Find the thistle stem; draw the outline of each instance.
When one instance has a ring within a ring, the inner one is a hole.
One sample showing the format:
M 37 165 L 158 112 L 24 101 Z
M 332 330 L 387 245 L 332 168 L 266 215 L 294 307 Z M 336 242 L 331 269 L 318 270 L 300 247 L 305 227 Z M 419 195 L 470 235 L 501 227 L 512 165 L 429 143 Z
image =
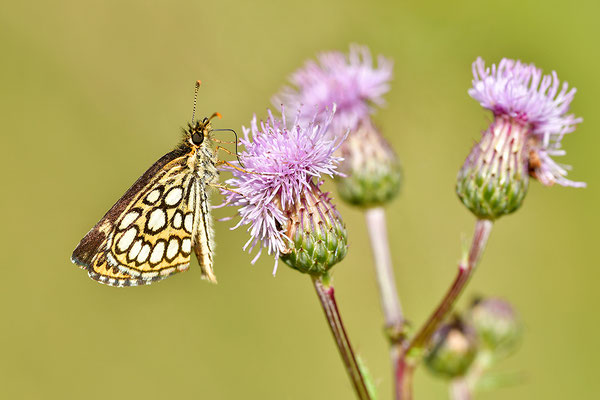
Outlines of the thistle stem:
M 469 400 L 473 398 L 473 394 L 478 383 L 483 375 L 492 364 L 494 355 L 493 352 L 487 349 L 479 350 L 476 358 L 470 367 L 466 375 L 453 380 L 450 384 L 450 398 L 453 400 Z
M 341 356 L 356 393 L 358 399 L 363 400 L 371 400 L 371 396 L 367 387 L 366 380 L 362 373 L 358 362 L 353 351 L 351 344 L 342 321 L 334 294 L 334 289 L 332 285 L 322 278 L 313 276 L 312 280 L 327 320 Z
M 412 375 L 426 347 L 432 336 L 449 313 L 474 272 L 487 243 L 492 226 L 492 221 L 480 219 L 476 222 L 474 235 L 467 259 L 463 258 L 458 267 L 458 272 L 452 285 L 440 303 L 420 330 L 411 341 L 404 345 L 404 350 L 399 359 L 396 376 L 396 385 L 397 389 L 396 396 L 397 399 L 408 400 L 412 399 Z
M 381 302 L 384 314 L 386 330 L 394 332 L 398 335 L 402 332 L 404 323 L 403 313 L 397 292 L 390 251 L 385 216 L 385 210 L 381 207 L 375 207 L 367 210 L 365 214 L 371 245 L 375 262 L 375 270 L 380 292 Z
M 449 392 L 451 400 L 471 400 L 472 396 L 470 388 L 467 380 L 463 378 L 459 378 L 454 380 L 450 382 L 450 387 Z
M 374 207 L 366 210 L 365 215 L 374 261 L 375 271 L 380 294 L 380 299 L 385 321 L 385 331 L 390 343 L 390 356 L 393 369 L 397 368 L 400 357 L 402 353 L 402 342 L 404 339 L 404 319 L 401 305 L 396 287 L 386 224 L 385 211 L 382 207 Z M 398 374 L 395 370 L 394 376 Z

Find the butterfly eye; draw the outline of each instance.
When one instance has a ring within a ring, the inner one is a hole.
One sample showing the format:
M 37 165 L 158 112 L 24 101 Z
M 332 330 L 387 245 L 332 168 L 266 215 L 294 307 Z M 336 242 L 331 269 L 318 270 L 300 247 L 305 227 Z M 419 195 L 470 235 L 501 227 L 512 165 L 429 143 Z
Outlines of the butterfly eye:
M 203 142 L 204 138 L 204 135 L 200 132 L 195 132 L 192 136 L 192 140 L 193 144 L 198 145 L 199 145 Z

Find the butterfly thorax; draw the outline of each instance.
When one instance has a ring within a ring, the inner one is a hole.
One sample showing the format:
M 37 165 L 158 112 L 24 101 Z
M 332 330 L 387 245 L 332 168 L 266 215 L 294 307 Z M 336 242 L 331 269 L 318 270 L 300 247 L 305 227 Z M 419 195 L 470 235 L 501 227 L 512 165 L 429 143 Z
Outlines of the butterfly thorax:
M 218 179 L 218 171 L 216 167 L 217 159 L 216 154 L 210 140 L 210 136 L 212 128 L 210 123 L 206 117 L 202 120 L 198 120 L 193 124 L 190 123 L 184 131 L 184 137 L 179 147 L 184 153 L 188 155 L 187 160 L 188 167 L 195 172 L 202 183 L 207 184 L 215 183 Z

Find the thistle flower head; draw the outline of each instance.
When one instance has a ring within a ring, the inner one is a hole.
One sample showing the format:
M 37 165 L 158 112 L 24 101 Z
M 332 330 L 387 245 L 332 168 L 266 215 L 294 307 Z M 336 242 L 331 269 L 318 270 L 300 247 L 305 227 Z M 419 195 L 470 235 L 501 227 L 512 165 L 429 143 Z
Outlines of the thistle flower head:
M 306 197 L 307 192 L 313 193 L 318 190 L 319 180 L 322 175 L 332 176 L 336 173 L 336 166 L 341 159 L 333 155 L 343 139 L 330 140 L 325 137 L 328 126 L 335 112 L 335 108 L 323 118 L 324 124 L 317 124 L 316 117 L 305 123 L 300 110 L 296 115 L 292 128 L 287 129 L 285 116 L 280 120 L 275 118 L 269 109 L 267 120 L 259 123 L 255 115 L 249 128 L 243 127 L 244 137 L 240 140 L 245 149 L 240 155 L 246 171 L 231 168 L 233 178 L 225 182 L 233 191 L 222 190 L 226 197 L 225 204 L 239 206 L 238 213 L 241 219 L 235 228 L 246 224 L 251 237 L 243 248 L 251 250 L 258 245 L 259 251 L 253 262 L 260 256 L 262 248 L 266 248 L 268 254 L 274 255 L 276 259 L 283 255 L 289 254 L 293 239 L 287 236 L 288 226 L 291 221 L 290 210 L 296 208 Z
M 469 95 L 479 102 L 483 107 L 492 111 L 496 117 L 502 116 L 507 117 L 527 128 L 529 138 L 528 142 L 530 174 L 543 184 L 548 186 L 557 183 L 563 186 L 584 187 L 585 183 L 571 181 L 566 178 L 568 167 L 556 163 L 551 157 L 566 154 L 561 148 L 561 141 L 565 134 L 573 132 L 582 119 L 567 113 L 576 91 L 565 82 L 561 84 L 555 71 L 550 75 L 542 75 L 542 71 L 533 64 L 528 64 L 505 58 L 497 65 L 486 68 L 483 60 L 479 57 L 473 64 L 473 86 L 469 91 Z
M 392 77 L 392 61 L 378 55 L 377 67 L 374 66 L 370 51 L 366 46 L 352 45 L 348 55 L 338 51 L 324 52 L 317 56 L 318 62 L 311 60 L 293 74 L 290 79 L 295 88 L 287 87 L 274 97 L 273 104 L 285 104 L 288 110 L 296 110 L 301 105 L 311 112 L 320 112 L 331 108 L 333 104 L 337 104 L 337 111 L 330 127 L 331 134 L 343 134 L 348 130 L 354 130 L 361 120 L 369 116 L 374 110 L 373 105 L 382 105 L 384 101 L 382 96 L 389 90 L 389 82 Z
M 505 59 L 488 69 L 480 57 L 473 64 L 473 86 L 468 93 L 483 106 L 493 112 L 494 120 L 471 151 L 458 175 L 457 194 L 462 201 L 478 218 L 493 219 L 514 212 L 521 206 L 526 194 L 530 175 L 548 187 L 556 183 L 564 186 L 585 187 L 584 183 L 570 181 L 566 177 L 569 167 L 558 164 L 550 157 L 564 155 L 560 142 L 565 134 L 572 132 L 581 119 L 567 113 L 576 89 L 569 89 L 565 82 L 561 86 L 556 74 L 542 76 L 542 71 L 531 64 L 524 64 L 519 61 Z

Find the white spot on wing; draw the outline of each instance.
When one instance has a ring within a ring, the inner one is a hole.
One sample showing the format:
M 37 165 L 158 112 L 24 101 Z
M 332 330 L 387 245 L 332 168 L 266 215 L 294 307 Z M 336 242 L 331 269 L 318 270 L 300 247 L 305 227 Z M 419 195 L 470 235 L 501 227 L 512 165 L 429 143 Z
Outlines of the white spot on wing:
M 181 264 L 177 266 L 177 270 L 180 271 L 184 271 L 188 269 L 189 267 L 189 263 L 185 263 L 187 264 Z
M 161 209 L 154 209 L 150 214 L 148 222 L 148 229 L 155 232 L 160 230 L 165 227 L 166 223 L 166 216 L 165 212 Z
M 150 272 L 145 272 L 141 275 L 143 279 L 151 279 L 157 276 L 158 275 L 158 271 L 154 271 Z
M 117 265 L 119 272 L 130 275 L 134 277 L 136 277 L 140 275 L 140 272 L 134 269 L 133 269 L 121 264 Z
M 183 189 L 180 187 L 175 187 L 170 190 L 165 197 L 165 204 L 172 206 L 178 204 L 182 197 L 183 193 Z
M 190 254 L 191 250 L 191 242 L 190 238 L 184 238 L 181 244 L 181 248 L 184 253 L 189 254 Z
M 149 193 L 146 197 L 146 200 L 147 202 L 152 204 L 156 202 L 159 198 L 161 193 L 160 189 L 155 189 Z
M 155 245 L 150 256 L 150 263 L 156 264 L 157 263 L 161 261 L 164 255 L 165 247 L 165 242 L 161 241 Z
M 171 238 L 167 247 L 167 251 L 166 255 L 168 259 L 172 260 L 177 254 L 179 250 L 179 243 L 178 239 L 174 238 Z
M 137 228 L 135 227 L 131 227 L 122 235 L 117 244 L 118 249 L 122 252 L 125 252 L 130 246 L 137 234 Z
M 174 272 L 175 272 L 175 267 L 170 267 L 172 268 L 167 268 L 160 271 L 160 275 L 165 276 L 167 276 Z
M 174 215 L 172 223 L 174 228 L 179 229 L 181 228 L 182 224 L 182 215 L 180 211 L 176 211 Z
M 112 266 L 118 266 L 119 264 L 117 260 L 115 259 L 111 253 L 106 253 L 106 255 L 107 263 Z
M 149 244 L 145 244 L 142 248 L 137 258 L 137 259 L 139 263 L 143 263 L 147 260 L 150 253 L 151 248 Z
M 188 213 L 185 217 L 184 223 L 184 227 L 185 229 L 188 233 L 192 233 L 193 221 L 193 215 L 192 213 Z
M 131 211 L 125 215 L 121 222 L 119 226 L 119 230 L 123 230 L 127 228 L 139 217 L 140 213 L 137 211 Z
M 129 260 L 135 260 L 140 252 L 142 248 L 142 239 L 137 239 L 134 243 L 129 252 L 128 257 Z

